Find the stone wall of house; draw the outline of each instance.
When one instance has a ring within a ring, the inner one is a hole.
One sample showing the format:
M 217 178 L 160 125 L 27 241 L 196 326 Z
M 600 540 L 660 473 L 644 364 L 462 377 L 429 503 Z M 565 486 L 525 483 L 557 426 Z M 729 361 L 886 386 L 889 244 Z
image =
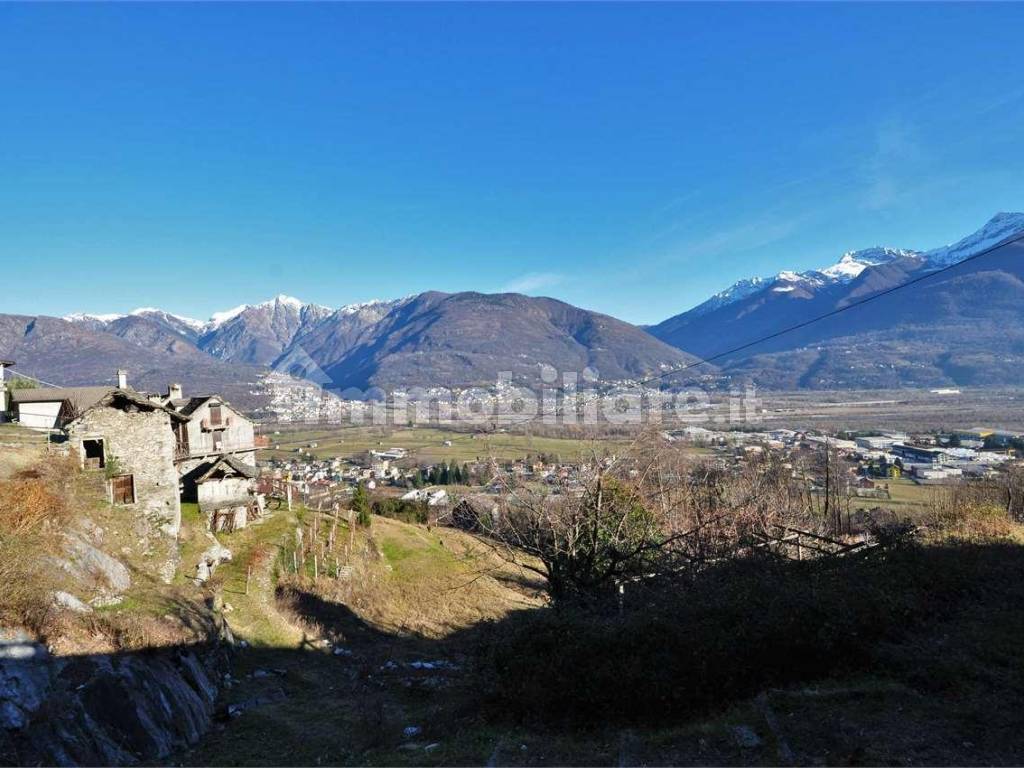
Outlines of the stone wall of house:
M 98 407 L 87 411 L 77 420 L 67 427 L 72 450 L 83 456 L 82 441 L 88 438 L 103 438 L 109 473 L 113 459 L 119 473 L 134 475 L 136 503 L 124 507 L 152 523 L 166 536 L 176 537 L 180 528 L 181 514 L 177 472 L 174 462 L 175 441 L 169 414 L 163 411 L 126 410 L 116 407 Z
M 182 491 L 181 500 L 185 502 L 194 502 L 198 501 L 196 479 L 208 470 L 216 458 L 208 458 L 185 459 L 177 461 L 177 470 L 180 480 Z
M 248 499 L 254 482 L 248 478 L 240 477 L 229 477 L 218 480 L 209 480 L 198 485 L 198 500 L 200 504 L 230 500 Z

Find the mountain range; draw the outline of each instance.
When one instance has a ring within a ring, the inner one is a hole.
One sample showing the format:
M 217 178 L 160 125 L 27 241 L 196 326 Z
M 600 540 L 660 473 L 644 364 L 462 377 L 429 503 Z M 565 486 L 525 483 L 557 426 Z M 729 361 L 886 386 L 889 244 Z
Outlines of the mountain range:
M 833 266 L 798 273 L 785 270 L 772 277 L 742 280 L 702 304 L 647 329 L 652 335 L 702 358 L 711 357 L 728 375 L 754 378 L 761 386 L 773 388 L 865 388 L 911 386 L 1018 384 L 1018 369 L 1024 358 L 1024 254 L 1013 238 L 1024 235 L 1024 213 L 999 213 L 976 232 L 951 245 L 927 251 L 879 247 L 847 253 Z M 808 320 L 839 312 L 809 325 Z
M 59 318 L 0 315 L 0 356 L 17 361 L 17 369 L 43 380 L 64 384 L 93 383 L 110 379 L 118 366 L 130 369 L 135 386 L 156 389 L 178 380 L 227 391 L 227 382 L 251 384 L 268 369 L 299 376 L 335 390 L 492 385 L 505 373 L 520 383 L 537 383 L 545 364 L 560 373 L 591 373 L 607 381 L 635 379 L 670 370 L 695 359 L 631 324 L 549 298 L 533 298 L 516 294 L 446 293 L 428 292 L 396 300 L 347 305 L 334 310 L 282 295 L 261 303 L 237 307 L 203 322 L 149 307 L 121 315 L 75 314 Z
M 1024 359 L 1024 254 L 1013 238 L 1024 233 L 1024 213 L 1000 213 L 963 241 L 929 251 L 880 246 L 847 253 L 829 267 L 744 279 L 693 308 L 646 329 L 553 299 L 501 294 L 427 292 L 402 298 L 329 308 L 282 295 L 260 303 L 235 307 L 202 321 L 151 307 L 124 314 L 71 314 L 63 318 L 0 315 L 0 357 L 17 360 L 20 371 L 63 385 L 107 381 L 117 367 L 128 367 L 137 386 L 155 389 L 179 379 L 198 389 L 216 389 L 245 401 L 262 373 L 274 368 L 335 389 L 492 385 L 504 371 L 526 384 L 536 382 L 544 364 L 560 372 L 594 372 L 604 381 L 638 380 L 712 357 L 714 362 L 689 371 L 724 379 L 749 378 L 768 388 L 845 388 L 1014 384 Z M 971 258 L 1004 242 L 983 258 Z M 909 280 L 912 286 L 888 293 Z

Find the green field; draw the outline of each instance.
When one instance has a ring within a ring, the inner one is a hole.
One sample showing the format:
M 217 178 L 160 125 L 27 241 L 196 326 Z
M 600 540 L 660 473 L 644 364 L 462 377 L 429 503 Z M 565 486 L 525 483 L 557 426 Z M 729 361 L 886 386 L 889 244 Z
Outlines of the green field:
M 319 458 L 351 458 L 370 450 L 384 450 L 394 447 L 407 449 L 410 459 L 423 463 L 450 462 L 464 462 L 490 458 L 512 460 L 542 453 L 557 456 L 565 462 L 603 455 L 626 448 L 630 441 L 623 439 L 588 440 L 572 438 L 540 437 L 527 434 L 459 432 L 433 428 L 340 427 L 339 428 L 273 432 L 264 432 L 274 447 L 261 451 L 261 458 L 288 458 L 296 456 L 295 449 L 299 448 Z M 308 447 L 314 442 L 318 445 L 315 449 Z
M 920 485 L 908 478 L 899 478 L 879 481 L 877 486 L 881 487 L 888 483 L 890 499 L 861 498 L 852 498 L 851 502 L 854 508 L 870 509 L 878 506 L 892 508 L 896 513 L 910 514 L 922 511 L 927 507 L 941 487 L 933 485 Z

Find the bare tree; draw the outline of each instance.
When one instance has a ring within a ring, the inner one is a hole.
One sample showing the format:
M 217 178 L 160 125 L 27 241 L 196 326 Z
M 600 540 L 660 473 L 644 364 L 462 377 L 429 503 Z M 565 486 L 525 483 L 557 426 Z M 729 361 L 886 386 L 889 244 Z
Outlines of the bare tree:
M 478 515 L 474 528 L 505 560 L 545 577 L 552 600 L 557 603 L 600 600 L 624 583 L 690 573 L 723 559 L 772 552 L 771 545 L 786 524 L 806 520 L 806 503 L 789 467 L 768 452 L 754 458 L 732 472 L 649 438 L 636 444 L 627 456 L 595 460 L 590 474 L 557 491 L 508 483 L 503 507 Z
M 1024 521 L 1024 466 L 1016 465 L 1007 468 L 999 477 L 998 481 L 1004 495 L 1007 514 L 1014 520 L 1019 522 Z

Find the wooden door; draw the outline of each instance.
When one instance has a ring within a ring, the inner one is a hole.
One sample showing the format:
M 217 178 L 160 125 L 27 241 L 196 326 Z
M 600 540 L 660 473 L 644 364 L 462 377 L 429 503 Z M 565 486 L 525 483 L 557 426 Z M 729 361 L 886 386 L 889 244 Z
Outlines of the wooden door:
M 112 500 L 114 504 L 133 504 L 135 499 L 134 476 L 129 474 L 116 476 L 111 479 L 111 486 Z

